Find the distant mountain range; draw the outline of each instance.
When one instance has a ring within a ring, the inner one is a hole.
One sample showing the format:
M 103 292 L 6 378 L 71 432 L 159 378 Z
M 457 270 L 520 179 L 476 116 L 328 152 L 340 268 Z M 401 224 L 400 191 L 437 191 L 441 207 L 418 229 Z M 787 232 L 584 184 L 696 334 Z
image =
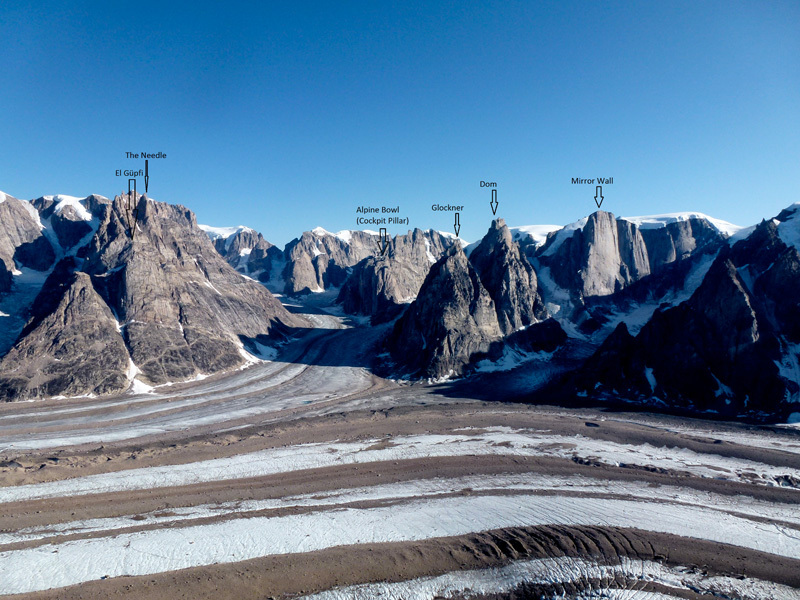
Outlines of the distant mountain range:
M 377 353 L 386 359 L 374 368 L 391 375 L 440 381 L 508 369 L 510 377 L 546 366 L 550 375 L 529 389 L 529 401 L 629 402 L 650 407 L 780 420 L 800 411 L 800 203 L 747 230 L 696 212 L 621 218 L 601 210 L 567 226 L 508 227 L 501 218 L 492 222 L 484 239 L 469 245 L 451 234 L 417 229 L 393 238 L 381 253 L 377 232 L 310 230 L 280 249 L 248 227 L 221 228 L 198 225 L 192 211 L 139 196 L 42 197 L 28 203 L 0 193 L 0 398 L 10 400 L 52 396 L 102 395 L 183 380 L 240 367 L 307 322 L 283 308 L 272 293 L 294 296 L 328 291 L 345 312 L 368 317 L 373 326 L 390 322 Z M 139 211 L 138 229 L 132 241 L 125 217 L 130 206 Z

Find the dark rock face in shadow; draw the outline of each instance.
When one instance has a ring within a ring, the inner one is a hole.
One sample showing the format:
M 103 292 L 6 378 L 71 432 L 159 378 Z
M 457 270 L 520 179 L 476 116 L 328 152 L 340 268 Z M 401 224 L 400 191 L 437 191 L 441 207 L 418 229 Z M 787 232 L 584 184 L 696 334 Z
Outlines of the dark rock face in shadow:
M 424 231 L 416 229 L 408 234 L 397 236 L 390 240 L 384 253 L 363 260 L 353 267 L 337 298 L 347 313 L 371 316 L 373 324 L 383 323 L 396 317 L 415 299 L 431 267 L 457 241 L 432 230 Z
M 590 397 L 619 397 L 649 401 L 657 399 L 666 405 L 701 410 L 712 410 L 725 415 L 745 414 L 786 416 L 792 409 L 787 400 L 798 396 L 798 384 L 782 371 L 782 365 L 790 365 L 798 359 L 793 345 L 800 341 L 800 277 L 800 258 L 796 249 L 781 242 L 775 221 L 764 221 L 749 237 L 722 251 L 691 298 L 675 307 L 658 310 L 634 338 L 621 324 L 579 371 L 564 382 L 570 393 Z
M 88 274 L 73 271 L 74 261 L 66 259 L 58 265 L 45 284 L 35 304 L 35 312 L 18 341 L 0 363 L 0 396 L 5 400 L 45 397 L 61 395 L 72 396 L 87 394 L 101 395 L 125 390 L 129 384 L 126 374 L 129 364 L 128 352 L 116 326 L 116 321 L 109 308 L 95 290 Z
M 547 313 L 537 292 L 537 280 L 533 268 L 521 252 L 502 219 L 494 220 L 487 234 L 468 259 L 459 245 L 453 247 L 432 267 L 415 300 L 398 321 L 387 341 L 392 358 L 411 373 L 433 378 L 462 374 L 471 361 L 496 352 L 498 341 L 545 318 Z
M 477 272 L 465 255 L 460 245 L 455 245 L 431 269 L 420 290 L 417 298 L 397 322 L 388 339 L 387 343 L 393 358 L 411 372 L 434 378 L 461 374 L 465 366 L 474 354 L 488 351 L 490 344 L 501 337 L 494 303 L 481 283 Z
M 10 273 L 15 270 L 16 264 L 40 271 L 46 271 L 53 265 L 56 255 L 51 244 L 43 234 L 40 226 L 35 216 L 36 212 L 29 203 L 7 196 L 4 201 L 0 203 L 0 262 L 4 262 L 4 271 Z M 0 275 L 0 292 L 10 290 L 11 280 L 4 276 Z

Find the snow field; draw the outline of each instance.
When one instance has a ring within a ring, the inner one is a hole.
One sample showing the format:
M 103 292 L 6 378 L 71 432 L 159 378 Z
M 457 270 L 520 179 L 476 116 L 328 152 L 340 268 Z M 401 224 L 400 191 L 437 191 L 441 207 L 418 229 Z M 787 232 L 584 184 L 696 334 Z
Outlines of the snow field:
M 552 435 L 545 432 L 525 432 L 499 427 L 468 435 L 457 434 L 392 437 L 390 447 L 369 449 L 382 440 L 374 439 L 356 442 L 337 442 L 306 444 L 184 464 L 134 469 L 44 483 L 0 488 L 0 503 L 44 498 L 81 495 L 196 484 L 202 482 L 255 477 L 308 469 L 383 461 L 393 461 L 432 457 L 476 455 L 548 456 L 570 459 L 577 456 L 617 466 L 621 463 L 687 472 L 694 476 L 777 485 L 774 478 L 788 475 L 800 479 L 799 471 L 743 459 L 698 453 L 684 448 L 657 448 L 648 444 L 631 445 L 577 436 Z
M 529 495 L 488 495 L 423 499 L 386 507 L 370 508 L 346 508 L 287 516 L 244 518 L 182 528 L 168 528 L 72 541 L 0 553 L 0 593 L 22 593 L 70 585 L 103 577 L 130 576 L 164 572 L 204 565 L 236 562 L 264 556 L 311 552 L 344 545 L 410 541 L 461 535 L 501 528 L 556 524 L 629 527 L 722 543 L 800 559 L 800 538 L 788 535 L 774 526 L 704 508 L 655 502 L 584 497 Z M 35 578 L 29 577 L 32 571 L 40 575 Z
M 357 502 L 384 501 L 402 502 L 412 499 L 450 495 L 464 492 L 479 493 L 502 490 L 520 493 L 534 491 L 553 495 L 564 494 L 587 494 L 623 496 L 639 500 L 707 507 L 711 509 L 747 517 L 767 518 L 793 525 L 800 529 L 800 513 L 795 505 L 765 502 L 746 496 L 729 496 L 673 486 L 650 486 L 643 482 L 610 481 L 579 476 L 560 477 L 527 473 L 525 474 L 416 480 L 358 488 L 336 490 L 275 499 L 239 501 L 172 508 L 166 513 L 162 510 L 141 514 L 83 520 L 27 528 L 11 533 L 0 533 L 0 545 L 50 540 L 59 536 L 113 531 L 132 527 L 158 526 L 197 519 L 240 516 L 261 511 L 301 507 L 323 509 Z
M 733 224 L 723 220 L 714 218 L 702 213 L 696 212 L 677 212 L 657 215 L 630 217 L 620 217 L 618 218 L 635 224 L 641 229 L 654 229 L 666 227 L 668 224 L 696 219 L 701 220 L 706 220 L 721 233 L 727 236 L 732 236 L 744 228 Z
M 394 583 L 379 583 L 355 585 L 307 596 L 302 600 L 371 600 L 377 598 L 388 600 L 433 600 L 437 598 L 470 597 L 485 594 L 509 592 L 523 583 L 550 584 L 573 582 L 589 579 L 613 579 L 618 573 L 643 582 L 654 582 L 677 589 L 689 588 L 717 596 L 725 594 L 729 597 L 760 598 L 771 598 L 775 600 L 790 600 L 796 597 L 796 591 L 783 585 L 751 579 L 741 580 L 728 577 L 710 577 L 648 561 L 622 560 L 620 565 L 600 565 L 580 558 L 562 557 L 516 561 L 498 568 L 451 572 L 440 576 L 422 578 Z M 658 593 L 613 588 L 590 591 L 578 596 L 578 600 L 592 598 L 644 600 L 660 600 L 674 597 Z

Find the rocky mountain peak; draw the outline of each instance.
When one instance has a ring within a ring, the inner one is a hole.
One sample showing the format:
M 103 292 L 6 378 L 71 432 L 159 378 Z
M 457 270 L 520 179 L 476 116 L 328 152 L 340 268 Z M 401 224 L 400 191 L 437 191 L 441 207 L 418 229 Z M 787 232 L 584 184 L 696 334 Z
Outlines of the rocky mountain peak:
M 488 351 L 491 342 L 502 337 L 493 301 L 481 283 L 477 272 L 466 256 L 460 244 L 454 244 L 431 268 L 416 299 L 397 322 L 387 341 L 392 356 L 406 368 L 425 376 L 437 378 L 460 374 L 474 354 Z
M 264 287 L 236 272 L 215 250 L 211 242 L 197 224 L 194 213 L 185 207 L 153 201 L 142 195 L 122 194 L 110 202 L 98 196 L 80 200 L 69 197 L 43 197 L 38 203 L 50 239 L 65 240 L 57 231 L 57 221 L 88 224 L 89 232 L 75 245 L 76 234 L 58 251 L 67 256 L 49 276 L 32 306 L 32 318 L 0 364 L 0 373 L 41 373 L 36 378 L 2 379 L 7 400 L 50 394 L 106 393 L 125 390 L 134 375 L 144 384 L 159 384 L 233 368 L 246 362 L 243 347 L 255 340 L 281 339 L 292 327 L 304 326 L 303 320 L 289 313 Z M 108 360 L 89 361 L 99 338 L 109 349 Z M 0 236 L 0 246 L 18 244 L 14 251 L 18 256 L 22 237 Z M 45 355 L 57 346 L 57 357 L 45 365 Z M 81 361 L 81 376 L 70 379 L 67 369 L 75 370 Z M 70 345 L 56 345 L 66 335 L 71 339 Z M 90 315 L 89 320 L 79 318 L 80 313 Z
M 364 259 L 354 266 L 340 291 L 337 301 L 342 304 L 345 311 L 352 314 L 371 315 L 373 325 L 394 318 L 412 301 L 416 298 L 432 264 L 442 257 L 447 250 L 457 243 L 452 239 L 436 231 L 415 229 L 404 235 L 398 235 L 391 239 L 384 253 Z
M 53 265 L 56 255 L 53 247 L 43 232 L 43 226 L 36 210 L 29 202 L 17 199 L 9 195 L 3 194 L 3 202 L 0 202 L 0 293 L 9 291 L 11 287 L 11 274 L 18 269 L 16 264 L 39 271 L 45 271 Z
M 117 329 L 115 319 L 109 308 L 95 290 L 90 277 L 84 273 L 74 271 L 74 259 L 68 258 L 61 261 L 48 279 L 35 304 L 33 316 L 17 342 L 0 362 L 0 398 L 7 400 L 56 396 L 98 395 L 123 391 L 130 385 L 127 376 L 129 360 L 125 345 Z
M 546 311 L 538 292 L 538 283 L 534 269 L 513 239 L 511 234 L 503 219 L 496 219 L 492 223 L 487 233 L 479 244 L 472 250 L 469 259 L 480 276 L 481 282 L 494 301 L 501 331 L 506 335 L 540 320 L 546 317 Z
M 696 213 L 677 213 L 647 217 L 617 218 L 607 211 L 596 211 L 584 219 L 549 234 L 545 243 L 533 251 L 532 262 L 540 273 L 543 269 L 556 286 L 571 295 L 573 305 L 578 306 L 589 300 L 612 296 L 651 275 L 664 272 L 670 265 L 687 260 L 697 261 L 701 255 L 712 255 L 722 248 L 729 234 L 739 229 L 733 225 Z M 686 284 L 683 279 L 668 282 L 661 278 L 659 288 L 679 290 Z M 687 269 L 672 269 L 671 277 L 685 277 L 691 270 Z
M 218 253 L 234 268 L 241 273 L 264 282 L 269 281 L 274 265 L 282 259 L 283 254 L 281 250 L 266 240 L 261 233 L 244 226 L 225 228 L 217 228 L 200 225 L 212 241 Z
M 786 415 L 800 395 L 797 343 L 800 339 L 800 258 L 796 248 L 785 243 L 780 229 L 786 221 L 776 219 L 761 222 L 748 236 L 730 246 L 723 244 L 693 295 L 679 305 L 658 309 L 635 337 L 618 328 L 577 372 L 567 377 L 576 394 L 600 398 L 620 397 L 647 402 L 657 399 L 670 406 L 696 410 L 709 410 L 726 415 Z
M 361 231 L 343 231 L 333 234 L 321 228 L 317 228 L 312 231 L 303 233 L 301 237 L 290 242 L 284 250 L 285 264 L 283 275 L 285 283 L 284 293 L 292 295 L 323 291 L 328 287 L 340 287 L 347 278 L 347 269 L 377 252 L 377 234 Z

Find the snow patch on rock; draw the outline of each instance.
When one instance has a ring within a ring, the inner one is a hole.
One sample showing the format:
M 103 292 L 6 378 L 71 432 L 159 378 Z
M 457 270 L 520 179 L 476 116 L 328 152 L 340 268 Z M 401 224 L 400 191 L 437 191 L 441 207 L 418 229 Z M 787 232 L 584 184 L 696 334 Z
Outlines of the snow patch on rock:
M 786 244 L 795 248 L 800 252 L 800 202 L 792 205 L 789 209 L 795 209 L 789 218 L 778 225 L 778 234 L 781 240 Z
M 242 225 L 234 227 L 216 227 L 199 224 L 199 228 L 205 232 L 212 240 L 218 238 L 227 239 L 242 231 L 254 231 L 251 229 Z
M 525 239 L 529 238 L 533 241 L 534 247 L 538 247 L 544 244 L 549 234 L 560 230 L 564 227 L 560 225 L 534 225 L 511 227 L 509 229 L 512 235 L 513 240 L 518 242 Z
M 82 203 L 84 199 L 67 195 L 59 194 L 52 196 L 43 196 L 47 200 L 51 200 L 55 202 L 54 213 L 60 215 L 66 207 L 71 207 L 82 221 L 91 221 L 93 218 L 90 212 L 86 209 Z
M 727 236 L 732 236 L 744 228 L 728 222 L 711 217 L 703 213 L 686 211 L 682 212 L 668 213 L 656 215 L 625 217 L 619 217 L 618 220 L 624 220 L 635 224 L 641 229 L 656 229 L 665 227 L 669 224 L 686 221 L 694 219 L 707 221 L 721 233 Z
M 588 222 L 589 218 L 588 216 L 565 226 L 557 230 L 554 240 L 544 253 L 543 251 L 542 256 L 552 256 L 564 242 L 567 239 L 572 236 L 572 232 L 582 230 Z

